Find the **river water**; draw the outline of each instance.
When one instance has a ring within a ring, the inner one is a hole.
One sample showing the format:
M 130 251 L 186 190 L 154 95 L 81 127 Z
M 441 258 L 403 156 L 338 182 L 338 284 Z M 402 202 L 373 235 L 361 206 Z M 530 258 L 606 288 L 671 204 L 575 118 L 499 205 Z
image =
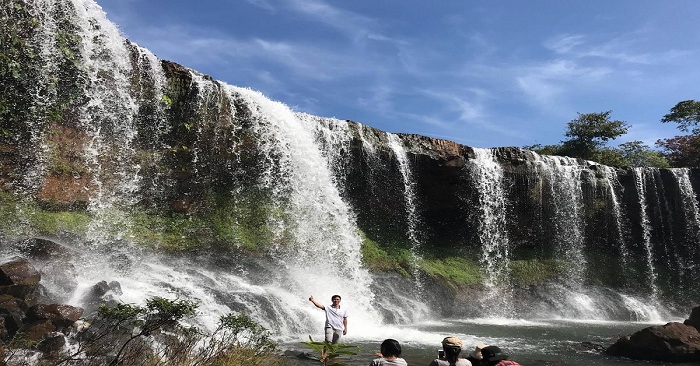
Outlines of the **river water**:
M 497 345 L 513 359 L 526 366 L 580 366 L 597 365 L 601 366 L 642 365 L 658 366 L 667 365 L 686 366 L 698 364 L 690 363 L 667 363 L 632 360 L 608 356 L 598 350 L 593 345 L 607 347 L 620 337 L 656 324 L 636 322 L 562 320 L 550 319 L 524 320 L 500 319 L 445 319 L 438 322 L 424 323 L 411 326 L 376 330 L 378 334 L 391 335 L 402 343 L 403 355 L 409 365 L 428 365 L 436 356 L 443 336 L 455 335 L 463 340 L 465 357 L 477 343 Z M 369 365 L 383 338 L 369 339 L 349 335 L 344 339 L 345 343 L 358 346 L 357 355 L 344 357 L 349 365 Z M 281 345 L 298 365 L 311 365 L 315 362 L 294 357 L 309 350 L 297 343 L 290 342 Z M 682 319 L 674 319 L 671 321 L 682 321 Z

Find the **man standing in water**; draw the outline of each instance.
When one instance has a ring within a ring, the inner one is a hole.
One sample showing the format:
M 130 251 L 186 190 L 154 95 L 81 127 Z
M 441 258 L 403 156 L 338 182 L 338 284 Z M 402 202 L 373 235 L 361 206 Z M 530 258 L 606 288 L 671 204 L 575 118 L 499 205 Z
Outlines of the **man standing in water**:
M 331 299 L 333 304 L 326 306 L 316 301 L 312 295 L 309 299 L 316 307 L 325 311 L 326 319 L 324 329 L 325 327 L 325 339 L 326 341 L 334 344 L 338 342 L 341 336 L 347 334 L 347 320 L 348 312 L 344 307 L 342 310 L 340 304 L 341 300 L 341 295 L 333 295 Z

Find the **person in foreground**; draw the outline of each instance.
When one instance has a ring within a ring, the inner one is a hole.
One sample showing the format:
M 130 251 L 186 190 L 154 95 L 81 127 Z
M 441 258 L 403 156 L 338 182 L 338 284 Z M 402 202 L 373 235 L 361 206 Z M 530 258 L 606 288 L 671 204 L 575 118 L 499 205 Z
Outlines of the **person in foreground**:
M 462 349 L 462 343 L 460 339 L 455 337 L 445 337 L 442 342 L 442 347 L 444 352 L 444 356 L 434 360 L 428 366 L 473 366 L 469 360 L 463 358 L 459 358 L 459 355 Z
M 484 361 L 482 353 L 482 349 L 488 346 L 487 344 L 479 343 L 475 348 L 470 354 L 467 358 L 472 364 L 472 366 L 479 366 L 486 365 L 486 361 Z
M 515 361 L 509 360 L 507 355 L 503 353 L 499 347 L 495 346 L 487 346 L 482 349 L 481 353 L 483 357 L 484 365 L 491 366 L 522 366 Z
M 380 348 L 380 352 L 376 354 L 379 358 L 373 360 L 370 364 L 370 366 L 407 366 L 407 362 L 402 358 L 398 357 L 401 355 L 401 347 L 398 341 L 391 339 L 387 339 L 382 342 Z
M 341 295 L 333 295 L 331 299 L 333 304 L 326 306 L 316 301 L 312 295 L 309 299 L 316 307 L 325 311 L 326 319 L 324 327 L 325 329 L 325 341 L 333 344 L 338 343 L 341 336 L 347 334 L 347 321 L 348 313 L 346 309 L 340 307 Z

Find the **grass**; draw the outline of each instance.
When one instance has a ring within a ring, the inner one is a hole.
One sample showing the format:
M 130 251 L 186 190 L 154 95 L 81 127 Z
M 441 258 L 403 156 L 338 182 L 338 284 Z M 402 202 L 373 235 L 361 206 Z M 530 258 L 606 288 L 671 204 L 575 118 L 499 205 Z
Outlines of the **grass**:
M 460 257 L 449 257 L 443 258 L 423 259 L 419 261 L 419 268 L 431 276 L 443 280 L 448 284 L 459 287 L 480 284 L 483 280 L 483 274 L 478 263 L 468 259 Z
M 511 274 L 513 283 L 516 285 L 526 286 L 563 276 L 566 269 L 566 264 L 564 260 L 548 259 L 530 259 L 526 260 L 512 260 L 510 263 Z
M 361 250 L 363 263 L 365 267 L 374 272 L 396 272 L 406 277 L 410 276 L 409 271 L 411 267 L 411 260 L 412 256 L 409 250 L 405 249 L 393 249 L 391 254 L 386 250 L 380 247 L 377 242 L 367 237 L 364 233 L 360 232 L 362 240 Z

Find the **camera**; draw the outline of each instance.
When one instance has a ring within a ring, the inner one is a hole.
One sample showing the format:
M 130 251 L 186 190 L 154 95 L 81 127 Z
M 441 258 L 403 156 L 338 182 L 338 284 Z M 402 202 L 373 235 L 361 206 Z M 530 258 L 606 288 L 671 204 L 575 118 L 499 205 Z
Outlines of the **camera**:
M 438 359 L 444 359 L 445 357 L 445 353 L 443 349 L 439 349 L 438 352 Z

